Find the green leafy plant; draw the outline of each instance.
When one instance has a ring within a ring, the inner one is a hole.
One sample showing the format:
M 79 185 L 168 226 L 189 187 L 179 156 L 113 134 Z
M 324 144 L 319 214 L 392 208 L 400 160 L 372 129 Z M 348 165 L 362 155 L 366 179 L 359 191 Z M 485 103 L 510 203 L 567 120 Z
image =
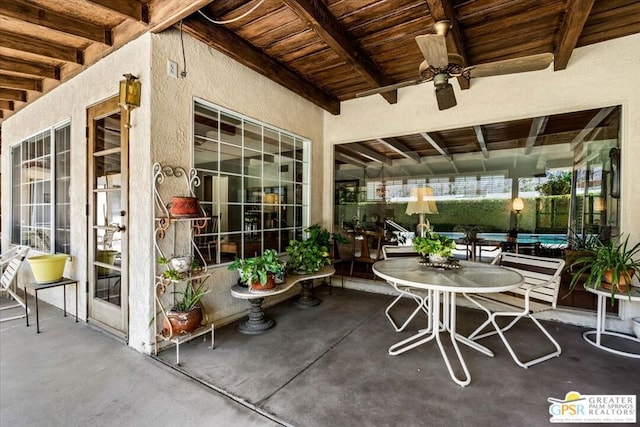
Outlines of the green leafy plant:
M 158 259 L 158 264 L 166 266 L 162 274 L 162 277 L 172 280 L 179 281 L 184 279 L 201 270 L 201 266 L 197 260 L 192 260 L 189 265 L 189 270 L 185 271 L 180 271 L 172 267 L 171 260 L 163 257 Z
M 620 283 L 623 282 L 629 283 L 636 270 L 640 268 L 640 242 L 630 247 L 628 243 L 629 235 L 624 240 L 620 237 L 611 240 L 607 243 L 603 243 L 598 240 L 593 242 L 594 246 L 583 256 L 574 261 L 572 266 L 573 274 L 569 289 L 573 289 L 586 273 L 587 276 L 583 286 L 596 289 L 602 286 L 602 282 L 605 281 L 612 284 L 611 289 L 611 295 L 612 301 L 616 292 L 620 290 Z
M 229 270 L 238 270 L 241 282 L 251 283 L 255 283 L 259 282 L 263 285 L 267 282 L 269 273 L 275 275 L 281 274 L 286 265 L 283 261 L 279 259 L 277 251 L 273 249 L 266 249 L 262 256 L 241 259 L 237 257 L 234 260 L 228 267 Z
M 302 241 L 294 240 L 290 240 L 288 245 L 285 250 L 288 256 L 288 265 L 291 270 L 300 273 L 312 274 L 320 270 L 323 266 L 331 264 L 329 249 L 330 243 L 332 239 L 339 243 L 348 243 L 348 239 L 338 233 L 332 233 L 318 224 L 314 224 L 303 231 L 308 234 L 308 238 Z
M 413 247 L 418 253 L 424 257 L 431 254 L 444 257 L 448 257 L 452 255 L 453 249 L 455 249 L 455 242 L 449 237 L 428 231 L 424 237 L 417 237 L 413 239 Z
M 198 306 L 205 295 L 210 292 L 205 286 L 204 281 L 195 286 L 194 281 L 188 281 L 182 291 L 171 292 L 178 297 L 171 311 L 182 312 L 187 312 Z
M 320 246 L 324 246 L 328 248 L 332 239 L 339 243 L 349 243 L 349 240 L 342 235 L 338 233 L 331 233 L 325 228 L 318 224 L 314 224 L 303 231 L 309 234 L 307 240 L 313 241 Z
M 544 183 L 536 186 L 535 189 L 545 196 L 558 195 L 570 194 L 571 190 L 572 171 L 559 171 L 554 173 L 548 172 L 547 175 L 547 181 Z
M 589 251 L 598 248 L 602 241 L 602 236 L 593 234 L 585 233 L 579 233 L 570 227 L 567 234 L 567 248 L 571 250 L 580 251 Z

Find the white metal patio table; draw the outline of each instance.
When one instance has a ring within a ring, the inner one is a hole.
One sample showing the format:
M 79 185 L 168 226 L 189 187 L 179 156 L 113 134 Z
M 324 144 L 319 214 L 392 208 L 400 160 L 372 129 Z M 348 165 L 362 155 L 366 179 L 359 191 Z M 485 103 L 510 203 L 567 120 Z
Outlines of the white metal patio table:
M 454 382 L 462 386 L 468 385 L 472 379 L 457 343 L 460 342 L 493 358 L 494 353 L 489 349 L 456 333 L 456 293 L 487 293 L 508 291 L 517 288 L 525 281 L 519 273 L 499 266 L 466 261 L 460 261 L 460 269 L 431 268 L 419 263 L 420 257 L 394 258 L 378 262 L 373 265 L 373 270 L 376 275 L 386 280 L 403 285 L 430 291 L 430 297 L 424 299 L 423 303 L 430 315 L 427 327 L 416 334 L 391 346 L 388 354 L 397 355 L 414 348 L 435 338 L 450 375 Z M 464 378 L 459 378 L 454 371 L 441 340 L 440 332 L 448 331 L 459 362 L 464 372 Z M 442 318 L 440 305 L 442 301 Z
M 640 344 L 640 339 L 633 336 L 612 331 L 607 331 L 605 327 L 606 309 L 607 299 L 612 298 L 612 292 L 601 288 L 595 289 L 591 287 L 585 286 L 586 290 L 598 296 L 597 311 L 596 329 L 587 331 L 583 333 L 583 338 L 589 343 L 600 349 L 616 354 L 633 358 L 640 358 L 640 353 L 618 350 L 608 345 L 603 344 L 601 339 L 603 335 L 615 337 Z M 631 286 L 629 293 L 623 292 L 624 293 L 613 292 L 613 298 L 620 300 L 625 300 L 640 302 L 640 288 L 635 286 Z

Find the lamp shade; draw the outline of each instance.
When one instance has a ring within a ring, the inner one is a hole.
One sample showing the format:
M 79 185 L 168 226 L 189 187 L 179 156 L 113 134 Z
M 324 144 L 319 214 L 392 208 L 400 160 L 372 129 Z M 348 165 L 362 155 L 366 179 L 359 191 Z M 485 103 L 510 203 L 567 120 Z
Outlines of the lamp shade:
M 417 187 L 411 189 L 410 195 L 410 199 L 407 206 L 406 213 L 410 215 L 412 214 L 419 213 L 431 214 L 438 213 L 433 194 L 433 189 L 430 187 Z
M 266 193 L 263 200 L 265 205 L 264 209 L 269 212 L 273 212 L 277 211 L 277 206 L 274 206 L 280 203 L 279 202 L 279 195 L 275 193 Z
M 513 210 L 517 212 L 518 212 L 522 211 L 524 207 L 524 203 L 522 198 L 518 197 L 514 199 L 513 198 L 512 206 Z

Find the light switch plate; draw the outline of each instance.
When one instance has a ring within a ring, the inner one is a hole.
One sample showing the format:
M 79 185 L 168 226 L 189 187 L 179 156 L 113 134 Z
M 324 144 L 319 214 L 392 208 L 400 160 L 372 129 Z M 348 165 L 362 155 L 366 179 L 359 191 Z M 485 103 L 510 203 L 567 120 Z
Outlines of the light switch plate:
M 178 65 L 177 63 L 170 60 L 168 60 L 167 65 L 167 73 L 170 77 L 177 78 L 178 76 Z

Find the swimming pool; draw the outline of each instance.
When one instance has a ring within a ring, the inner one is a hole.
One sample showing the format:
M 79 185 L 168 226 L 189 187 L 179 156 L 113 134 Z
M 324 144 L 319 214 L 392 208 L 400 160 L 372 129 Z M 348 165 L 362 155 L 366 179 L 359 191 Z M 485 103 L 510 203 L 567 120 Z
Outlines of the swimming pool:
M 564 248 L 567 244 L 567 236 L 564 234 L 534 234 L 518 233 L 518 243 L 533 243 L 540 242 L 544 247 Z M 507 241 L 508 233 L 478 233 L 477 237 L 482 239 L 502 242 Z M 466 234 L 459 232 L 442 232 L 437 234 L 448 236 L 453 239 L 463 238 Z

